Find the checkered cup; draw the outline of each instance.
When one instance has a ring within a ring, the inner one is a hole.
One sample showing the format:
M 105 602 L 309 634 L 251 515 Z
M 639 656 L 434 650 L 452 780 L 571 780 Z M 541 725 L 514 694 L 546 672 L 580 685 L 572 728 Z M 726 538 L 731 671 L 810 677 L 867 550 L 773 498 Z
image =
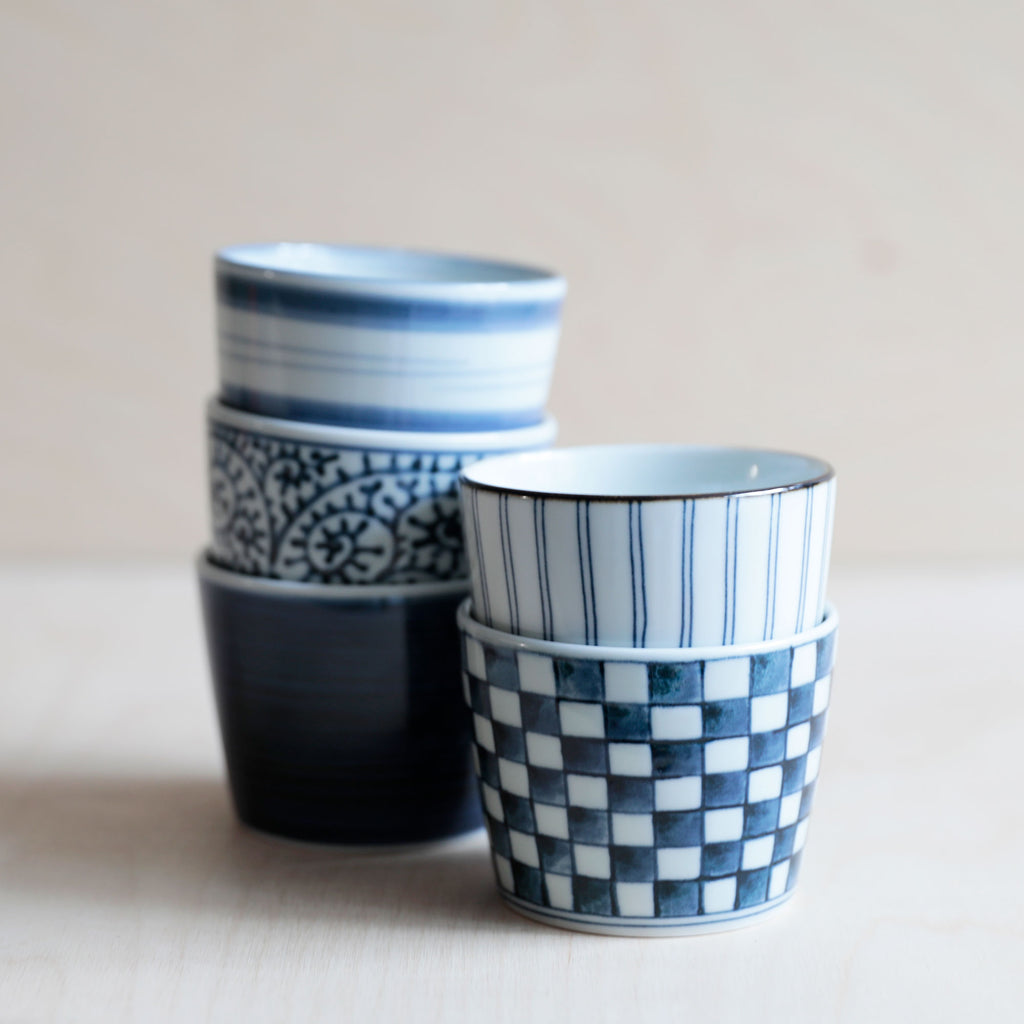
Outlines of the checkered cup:
M 797 882 L 819 770 L 829 699 L 838 615 L 829 605 L 815 628 L 781 639 L 719 647 L 652 649 L 558 643 L 509 634 L 478 623 L 469 597 L 457 612 L 463 647 L 463 690 L 473 715 L 474 757 L 499 892 L 514 910 L 548 924 L 600 934 L 662 936 L 731 929 L 754 921 L 785 903 Z

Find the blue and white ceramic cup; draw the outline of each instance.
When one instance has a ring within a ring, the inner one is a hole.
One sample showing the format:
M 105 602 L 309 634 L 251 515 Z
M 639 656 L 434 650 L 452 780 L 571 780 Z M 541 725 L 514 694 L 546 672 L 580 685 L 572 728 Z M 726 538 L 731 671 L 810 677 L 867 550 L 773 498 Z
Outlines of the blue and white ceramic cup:
M 808 456 L 753 449 L 667 445 L 594 446 L 490 458 L 461 471 L 461 497 L 476 617 L 487 625 L 516 634 L 560 642 L 633 647 L 682 648 L 749 643 L 799 634 L 819 623 L 823 609 L 831 543 L 835 488 L 834 472 L 826 462 Z
M 558 427 L 551 417 L 532 427 L 477 433 L 394 432 L 298 423 L 239 412 L 214 399 L 208 405 L 209 481 L 214 560 L 222 566 L 249 574 L 296 581 L 349 585 L 402 584 L 464 578 L 467 571 L 457 495 L 459 470 L 489 452 L 516 451 L 551 445 Z
M 565 281 L 549 271 L 506 262 L 427 252 L 312 244 L 281 243 L 229 247 L 216 254 L 216 274 L 221 396 L 228 405 L 259 414 L 306 421 L 395 430 L 481 431 L 529 426 L 543 420 L 557 346 Z
M 365 845 L 420 842 L 454 836 L 480 827 L 481 819 L 471 760 L 471 732 L 459 687 L 459 641 L 454 612 L 466 589 L 461 582 L 377 587 L 344 587 L 292 583 L 248 577 L 222 570 L 201 556 L 198 567 L 208 649 L 231 791 L 239 818 L 252 827 L 293 838 Z
M 791 895 L 799 873 L 818 775 L 830 693 L 837 615 L 829 608 L 817 628 L 786 639 L 730 647 L 648 650 L 561 644 L 525 639 L 479 625 L 467 600 L 458 611 L 463 637 L 464 695 L 473 712 L 476 764 L 500 895 L 517 911 L 549 924 L 596 933 L 649 936 L 673 935 L 737 928 L 775 909 Z

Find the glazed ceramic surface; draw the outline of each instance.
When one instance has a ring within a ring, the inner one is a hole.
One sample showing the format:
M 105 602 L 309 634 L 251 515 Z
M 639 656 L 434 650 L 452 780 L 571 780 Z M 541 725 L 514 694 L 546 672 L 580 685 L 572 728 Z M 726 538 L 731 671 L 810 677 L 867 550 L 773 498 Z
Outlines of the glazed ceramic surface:
M 834 473 L 826 463 L 811 457 L 759 450 L 663 445 L 585 447 L 486 460 L 462 471 L 462 505 L 476 616 L 485 624 L 516 634 L 571 643 L 671 648 L 736 644 L 789 636 L 813 627 L 821 617 L 829 564 L 835 491 Z
M 259 580 L 220 570 L 201 557 L 199 575 L 210 661 L 231 790 L 239 818 L 255 828 L 298 839 L 359 844 L 411 843 L 457 835 L 479 827 L 481 822 L 470 754 L 471 730 L 459 688 L 459 641 L 454 615 L 465 588 L 458 583 L 358 588 L 332 587 Z
M 829 701 L 837 618 L 830 608 L 819 627 L 786 641 L 693 650 L 632 650 L 539 642 L 489 629 L 474 621 L 468 599 L 458 610 L 463 639 L 464 695 L 473 712 L 476 762 L 499 890 L 511 906 L 555 925 L 615 934 L 673 934 L 735 927 L 776 907 L 790 895 L 798 877 L 818 773 Z
M 558 340 L 565 280 L 546 271 L 510 263 L 425 252 L 307 244 L 284 243 L 230 247 L 217 254 L 216 271 L 221 394 L 226 403 L 248 411 L 277 417 L 373 428 L 425 430 L 490 430 L 528 425 L 542 421 Z
M 213 399 L 208 405 L 209 481 L 214 560 L 220 565 L 245 573 L 290 580 L 342 584 L 405 583 L 465 578 L 467 571 L 457 495 L 458 471 L 488 452 L 537 448 L 552 443 L 557 427 L 551 418 L 533 427 L 480 433 L 393 432 L 292 423 L 238 412 Z

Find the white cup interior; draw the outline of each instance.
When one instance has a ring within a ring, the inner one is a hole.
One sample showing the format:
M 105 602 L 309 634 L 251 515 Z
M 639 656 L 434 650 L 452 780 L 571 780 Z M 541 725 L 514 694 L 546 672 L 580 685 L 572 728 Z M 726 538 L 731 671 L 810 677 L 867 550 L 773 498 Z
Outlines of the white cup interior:
M 669 445 L 612 445 L 561 449 L 488 458 L 463 470 L 462 479 L 469 484 L 528 496 L 603 499 L 674 499 L 770 491 L 805 486 L 833 476 L 832 468 L 825 461 L 804 455 L 755 449 Z
M 274 243 L 230 247 L 217 254 L 221 264 L 277 273 L 371 282 L 438 283 L 491 283 L 543 281 L 557 279 L 551 273 L 540 268 L 473 257 L 398 249 L 340 246 L 316 243 Z

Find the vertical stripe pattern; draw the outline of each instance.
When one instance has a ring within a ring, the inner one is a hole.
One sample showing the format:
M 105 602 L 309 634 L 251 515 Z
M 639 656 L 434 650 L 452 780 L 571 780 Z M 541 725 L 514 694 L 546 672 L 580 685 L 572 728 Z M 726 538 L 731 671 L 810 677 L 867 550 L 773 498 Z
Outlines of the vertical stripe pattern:
M 576 541 L 580 570 L 580 583 L 582 594 L 583 624 L 584 632 L 584 643 L 593 644 L 597 642 L 594 638 L 596 631 L 592 631 L 591 624 L 593 611 L 590 605 L 591 588 L 588 584 L 588 575 L 592 581 L 593 568 L 589 558 L 589 552 L 584 551 L 583 529 L 584 502 L 576 505 Z
M 586 543 L 585 547 L 590 587 L 590 597 L 593 643 L 598 643 L 598 623 L 597 598 L 593 567 L 593 552 L 591 534 L 590 504 L 588 500 L 585 504 Z
M 635 647 L 696 647 L 738 644 L 778 638 L 813 626 L 820 618 L 825 601 L 834 508 L 834 479 L 803 488 L 761 495 L 685 499 L 677 502 L 612 501 L 514 497 L 464 485 L 465 526 L 478 618 L 500 630 L 562 642 Z M 532 507 L 511 508 L 510 502 L 530 502 Z
M 770 639 L 774 634 L 776 570 L 777 566 L 780 495 L 774 493 L 771 497 L 771 514 L 769 532 L 768 585 L 765 600 L 765 622 L 764 631 L 761 639 Z
M 479 491 L 468 490 L 464 492 L 470 496 L 470 514 L 466 515 L 464 510 L 464 530 L 469 526 L 475 538 L 475 545 L 466 545 L 476 554 L 476 558 L 470 556 L 472 580 L 474 593 L 474 605 L 478 605 L 475 595 L 478 587 L 482 598 L 482 606 L 480 610 L 487 621 L 491 621 L 492 615 L 484 550 L 479 530 L 481 519 L 479 512 Z
M 695 502 L 685 502 L 684 507 L 684 517 L 688 514 L 689 525 L 688 532 L 688 538 L 684 527 L 684 570 L 683 583 L 685 591 L 683 624 L 685 640 L 680 646 L 693 646 L 693 576 L 692 567 L 693 563 L 694 527 Z
M 542 499 L 533 504 L 534 528 L 534 543 L 535 547 L 540 607 L 541 632 L 545 638 L 549 637 L 551 632 L 550 619 L 550 604 L 545 582 L 546 560 L 543 553 L 543 527 L 542 522 L 544 503 Z
M 804 518 L 804 539 L 801 558 L 801 576 L 799 592 L 799 604 L 797 614 L 798 629 L 804 629 L 804 610 L 806 599 L 807 577 L 814 491 L 807 488 Z

